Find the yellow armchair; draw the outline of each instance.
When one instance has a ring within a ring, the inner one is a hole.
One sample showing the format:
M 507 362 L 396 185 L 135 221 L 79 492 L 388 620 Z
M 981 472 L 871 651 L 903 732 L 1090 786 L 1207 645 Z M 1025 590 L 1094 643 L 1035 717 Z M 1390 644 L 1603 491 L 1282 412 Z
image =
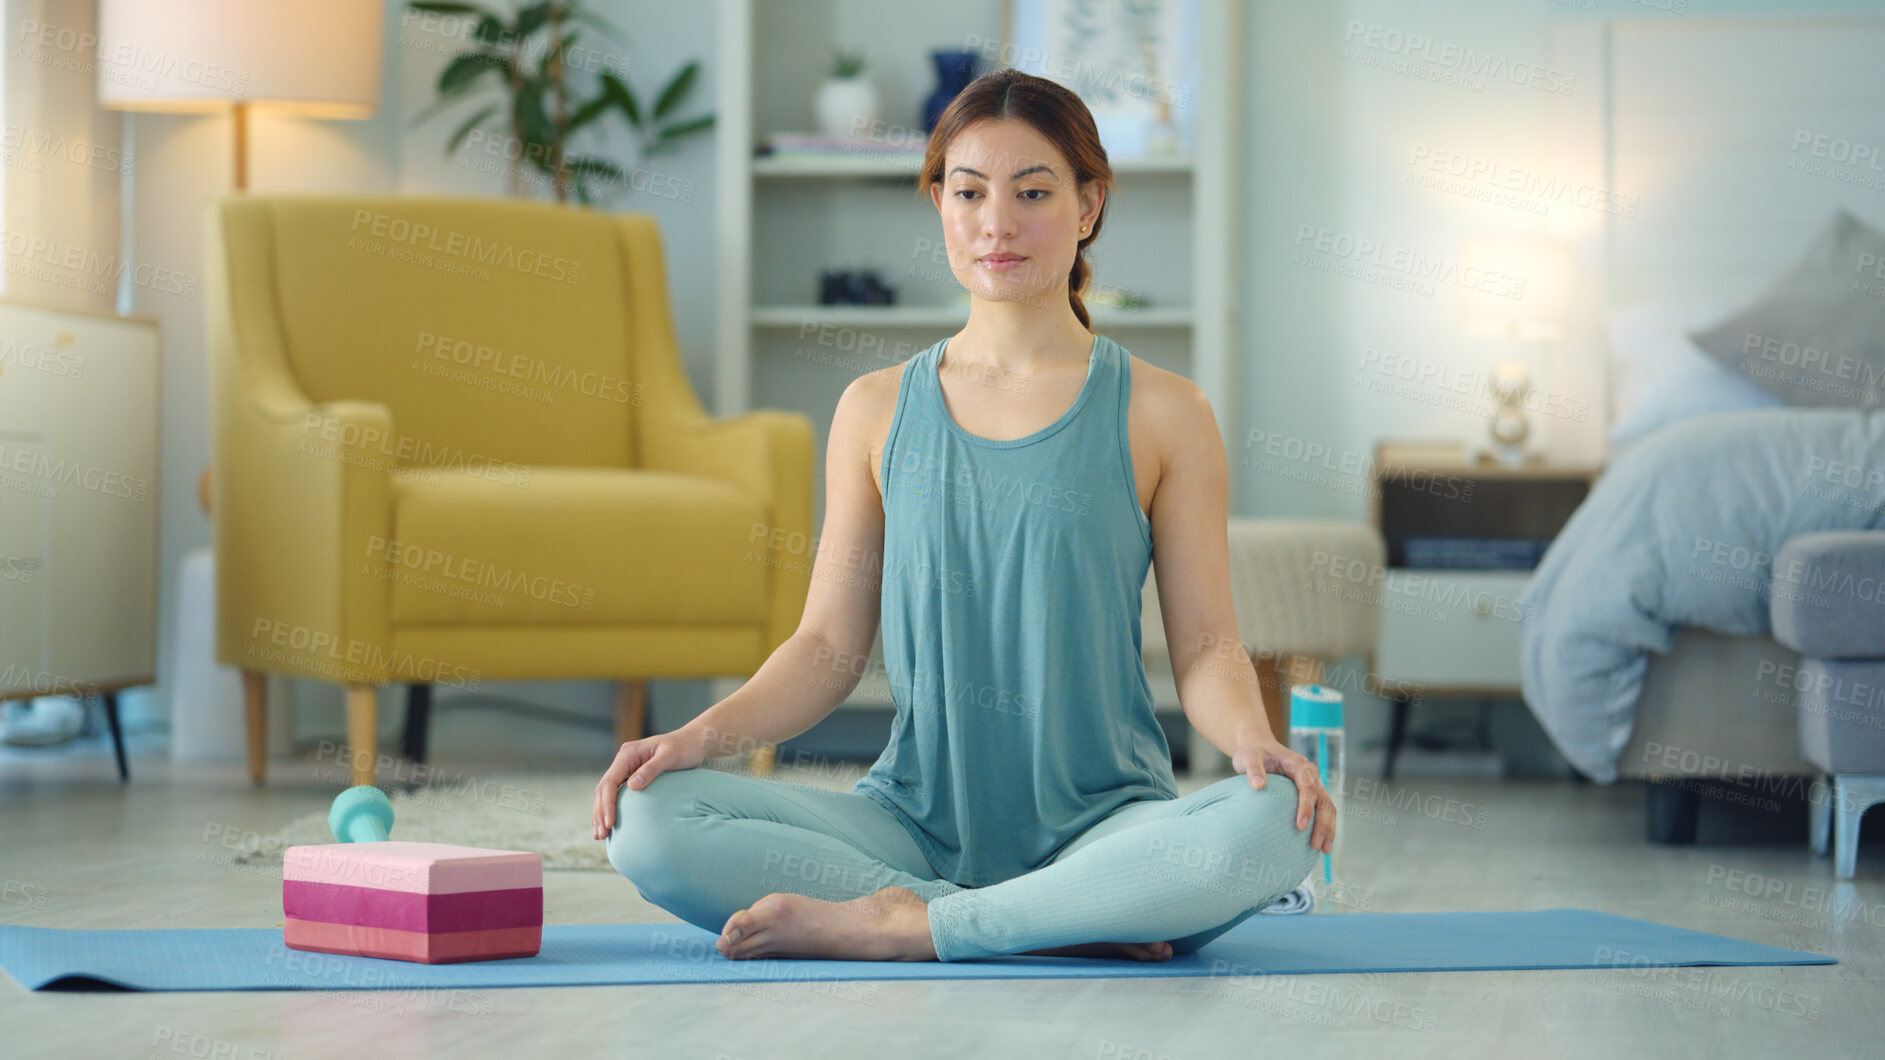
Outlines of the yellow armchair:
M 251 778 L 263 782 L 266 672 L 337 681 L 347 686 L 348 760 L 353 783 L 374 783 L 379 762 L 377 688 L 392 683 L 473 687 L 485 680 L 604 678 L 619 681 L 617 737 L 642 731 L 646 679 L 751 674 L 797 628 L 807 594 L 812 510 L 812 430 L 806 416 L 768 409 L 720 420 L 708 415 L 687 378 L 674 340 L 659 232 L 651 215 L 598 213 L 537 203 L 451 198 L 245 196 L 220 198 L 207 209 L 206 305 L 213 393 L 212 454 L 218 660 L 244 670 Z

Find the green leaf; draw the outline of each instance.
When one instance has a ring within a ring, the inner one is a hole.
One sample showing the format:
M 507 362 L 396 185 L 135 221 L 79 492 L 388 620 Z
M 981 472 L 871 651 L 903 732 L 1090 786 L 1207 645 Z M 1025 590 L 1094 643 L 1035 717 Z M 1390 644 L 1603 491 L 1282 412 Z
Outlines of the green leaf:
M 479 22 L 474 30 L 474 39 L 493 46 L 505 44 L 509 37 L 510 31 L 496 15 L 486 15 Z
M 673 79 L 661 94 L 656 104 L 653 116 L 657 121 L 666 115 L 677 105 L 690 89 L 698 71 L 698 61 L 690 61 Z
M 443 110 L 452 103 L 457 102 L 460 94 L 454 94 L 450 96 L 443 96 L 429 104 L 413 116 L 409 124 L 408 128 L 417 128 L 433 115 Z
M 712 127 L 715 121 L 715 115 L 708 115 L 667 128 L 665 135 L 682 136 Z
M 625 182 L 626 178 L 623 170 L 617 165 L 604 159 L 589 157 L 571 157 L 566 159 L 566 166 L 569 171 L 584 178 L 598 177 L 611 182 L 620 183 Z
M 466 96 L 474 86 L 474 82 L 466 81 L 451 89 L 441 92 L 439 97 L 418 112 L 411 120 L 410 126 L 415 128 L 433 115 L 443 110 Z M 499 63 L 501 68 L 507 69 L 507 65 Z
M 603 93 L 579 107 L 570 118 L 565 130 L 566 134 L 573 133 L 589 124 L 610 107 L 611 101 L 607 93 Z
M 631 125 L 638 130 L 642 128 L 642 120 L 632 91 L 627 84 L 614 74 L 605 72 L 601 76 L 605 91 L 609 96 L 624 113 Z
M 519 37 L 527 37 L 543 26 L 548 19 L 551 4 L 547 2 L 537 2 L 519 9 L 516 16 L 515 29 Z
M 475 126 L 497 113 L 500 109 L 499 104 L 490 104 L 469 119 L 453 134 L 445 148 L 445 153 L 448 157 L 455 152 L 463 140 Z
M 490 17 L 490 12 L 477 5 L 465 3 L 441 2 L 428 2 L 428 0 L 414 0 L 406 6 L 413 10 L 441 14 L 476 14 Z
M 556 138 L 555 126 L 544 107 L 543 94 L 544 85 L 540 82 L 530 81 L 514 96 L 514 111 L 527 143 L 534 142 L 549 148 Z
M 456 56 L 441 73 L 437 87 L 441 95 L 454 94 L 469 88 L 481 75 L 490 70 L 508 72 L 509 64 L 503 57 L 486 52 L 467 52 Z
M 670 124 L 655 138 L 649 150 L 659 153 L 684 136 L 708 128 L 713 124 L 713 115 L 712 114 L 679 124 Z

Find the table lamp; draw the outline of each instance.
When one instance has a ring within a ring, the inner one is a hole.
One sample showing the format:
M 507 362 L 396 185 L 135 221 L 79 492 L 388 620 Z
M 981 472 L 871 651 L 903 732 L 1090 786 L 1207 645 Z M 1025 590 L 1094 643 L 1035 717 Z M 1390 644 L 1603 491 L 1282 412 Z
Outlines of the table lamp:
M 102 108 L 176 113 L 233 111 L 234 130 L 234 188 L 247 190 L 248 110 L 253 106 L 284 114 L 323 118 L 366 118 L 377 109 L 380 86 L 383 8 L 379 0 L 123 0 L 100 0 L 98 55 L 99 101 Z
M 1532 425 L 1526 414 L 1534 376 L 1532 350 L 1562 340 L 1566 330 L 1564 319 L 1571 276 L 1571 257 L 1560 242 L 1542 237 L 1514 236 L 1471 241 L 1460 256 L 1460 328 L 1466 335 L 1504 340 L 1509 348 L 1487 379 L 1487 389 L 1495 404 L 1488 423 L 1489 445 L 1481 450 L 1481 455 L 1515 467 L 1537 457 L 1527 445 Z

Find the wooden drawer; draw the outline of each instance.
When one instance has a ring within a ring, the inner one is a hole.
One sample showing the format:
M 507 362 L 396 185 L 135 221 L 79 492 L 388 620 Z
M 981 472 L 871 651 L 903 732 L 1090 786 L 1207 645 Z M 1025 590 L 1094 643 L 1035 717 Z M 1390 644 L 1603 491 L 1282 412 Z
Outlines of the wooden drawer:
M 1383 682 L 1409 682 L 1434 690 L 1447 689 L 1516 692 L 1520 686 L 1519 661 L 1520 633 L 1526 620 L 1536 620 L 1519 601 L 1531 579 L 1530 571 L 1462 571 L 1389 568 L 1380 582 L 1368 590 L 1383 611 L 1375 666 Z

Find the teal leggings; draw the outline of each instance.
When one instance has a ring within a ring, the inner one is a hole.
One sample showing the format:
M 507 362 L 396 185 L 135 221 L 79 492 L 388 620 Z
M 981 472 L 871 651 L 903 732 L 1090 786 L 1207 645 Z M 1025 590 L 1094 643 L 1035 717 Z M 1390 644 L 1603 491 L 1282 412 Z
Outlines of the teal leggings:
M 1093 824 L 1036 869 L 999 883 L 968 889 L 940 878 L 898 818 L 867 796 L 701 768 L 662 773 L 643 789 L 619 789 L 617 824 L 606 842 L 610 862 L 649 901 L 716 935 L 730 916 L 769 893 L 787 892 L 835 902 L 865 896 L 887 886 L 903 886 L 924 900 L 937 960 L 951 961 L 1085 943 L 1171 941 L 1175 954 L 1191 953 L 1301 884 L 1319 858 L 1307 830 L 1294 827 L 1299 793 L 1290 778 L 1270 773 L 1259 791 L 1242 774 L 1226 778 L 1181 798 L 1130 801 Z

